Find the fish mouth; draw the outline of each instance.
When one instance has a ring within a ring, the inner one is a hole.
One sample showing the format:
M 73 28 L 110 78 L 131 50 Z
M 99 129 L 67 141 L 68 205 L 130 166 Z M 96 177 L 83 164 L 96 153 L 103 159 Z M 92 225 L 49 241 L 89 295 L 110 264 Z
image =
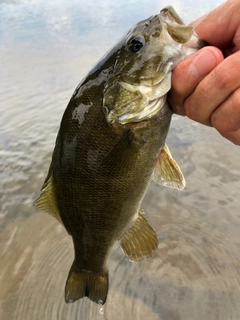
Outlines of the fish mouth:
M 150 41 L 149 38 L 154 47 L 151 54 L 147 49 L 142 53 L 141 60 L 139 57 L 139 66 L 133 72 L 133 76 L 128 76 L 128 73 L 121 77 L 122 81 L 113 84 L 106 90 L 103 105 L 106 118 L 108 123 L 112 124 L 117 122 L 122 125 L 129 123 L 138 122 L 151 119 L 159 113 L 163 106 L 167 104 L 166 100 L 168 91 L 171 89 L 171 80 L 172 70 L 183 60 L 190 55 L 194 53 L 206 44 L 196 35 L 193 27 L 184 25 L 181 19 L 171 7 L 162 10 L 159 15 L 152 16 L 150 19 L 142 21 L 142 32 L 145 38 L 146 43 Z M 146 72 L 147 66 L 149 66 L 150 72 Z M 135 79 L 140 74 L 139 79 Z M 154 70 L 151 64 L 154 64 Z

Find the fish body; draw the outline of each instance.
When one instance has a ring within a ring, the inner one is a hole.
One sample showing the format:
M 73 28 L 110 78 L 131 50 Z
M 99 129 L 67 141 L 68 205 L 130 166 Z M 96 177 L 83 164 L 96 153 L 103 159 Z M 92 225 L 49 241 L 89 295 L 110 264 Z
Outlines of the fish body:
M 165 141 L 169 129 L 172 112 L 166 101 L 166 95 L 171 86 L 171 72 L 176 65 L 187 56 L 197 50 L 201 45 L 192 27 L 185 26 L 174 10 L 170 7 L 164 9 L 158 14 L 140 22 L 129 31 L 112 50 L 107 53 L 79 85 L 75 91 L 63 115 L 49 171 L 40 196 L 35 202 L 36 206 L 54 216 L 65 228 L 72 237 L 75 255 L 74 261 L 69 273 L 65 289 L 65 302 L 73 302 L 85 296 L 97 303 L 105 304 L 109 285 L 107 259 L 113 244 L 118 240 L 124 252 L 131 261 L 140 260 L 152 254 L 158 244 L 156 234 L 146 221 L 140 208 L 142 200 L 152 179 L 163 185 L 182 189 L 186 183 L 177 164 L 172 158 Z

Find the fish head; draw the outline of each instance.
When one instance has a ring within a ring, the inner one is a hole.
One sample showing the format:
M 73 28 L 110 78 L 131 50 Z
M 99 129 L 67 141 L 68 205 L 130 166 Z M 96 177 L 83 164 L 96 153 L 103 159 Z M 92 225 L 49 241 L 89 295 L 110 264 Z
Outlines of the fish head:
M 106 118 L 109 123 L 117 122 L 123 124 L 130 122 L 137 122 L 148 119 L 156 115 L 160 110 L 166 101 L 166 95 L 171 86 L 171 75 L 172 71 L 176 65 L 189 55 L 193 53 L 203 46 L 192 26 L 186 26 L 171 6 L 163 9 L 160 13 L 138 23 L 123 37 L 116 55 L 112 76 L 106 84 L 104 90 L 103 105 Z

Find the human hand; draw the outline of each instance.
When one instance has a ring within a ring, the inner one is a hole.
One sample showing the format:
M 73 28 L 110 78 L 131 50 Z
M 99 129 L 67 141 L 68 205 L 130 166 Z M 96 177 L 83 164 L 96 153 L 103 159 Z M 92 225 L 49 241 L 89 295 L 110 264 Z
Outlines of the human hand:
M 199 37 L 215 47 L 205 47 L 179 64 L 175 69 L 172 76 L 172 88 L 169 94 L 168 100 L 174 112 L 181 115 L 186 115 L 191 119 L 199 122 L 203 124 L 215 127 L 224 137 L 236 144 L 240 146 L 240 13 L 240 0 L 228 0 L 207 15 L 197 20 L 193 24 Z

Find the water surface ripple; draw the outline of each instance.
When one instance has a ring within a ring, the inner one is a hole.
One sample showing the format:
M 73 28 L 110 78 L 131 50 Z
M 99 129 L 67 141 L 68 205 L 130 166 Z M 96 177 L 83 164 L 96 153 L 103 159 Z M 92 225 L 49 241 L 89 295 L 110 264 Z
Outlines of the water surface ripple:
M 113 248 L 109 260 L 110 285 L 108 298 L 101 315 L 100 307 L 86 299 L 67 305 L 64 301 L 64 286 L 73 258 L 72 242 L 65 230 L 56 220 L 32 206 L 32 202 L 37 196 L 47 172 L 61 116 L 76 86 L 93 65 L 117 40 L 132 24 L 157 12 L 170 2 L 151 1 L 151 7 L 147 1 L 121 1 L 114 3 L 107 0 L 101 2 L 69 0 L 0 1 L 0 48 L 1 66 L 0 89 L 0 256 L 0 320 L 75 320 L 79 319 L 120 320 L 130 319 L 139 320 L 239 320 L 240 304 L 240 156 L 239 148 L 226 141 L 214 130 L 179 117 L 174 116 L 168 138 L 168 144 L 174 157 L 179 163 L 186 178 L 187 186 L 183 192 L 164 188 L 152 183 L 142 204 L 149 222 L 156 231 L 159 241 L 158 249 L 151 258 L 135 263 L 127 261 L 117 243 Z M 174 0 L 172 4 L 187 23 L 219 4 L 217 0 L 197 4 L 192 0 L 181 2 Z

